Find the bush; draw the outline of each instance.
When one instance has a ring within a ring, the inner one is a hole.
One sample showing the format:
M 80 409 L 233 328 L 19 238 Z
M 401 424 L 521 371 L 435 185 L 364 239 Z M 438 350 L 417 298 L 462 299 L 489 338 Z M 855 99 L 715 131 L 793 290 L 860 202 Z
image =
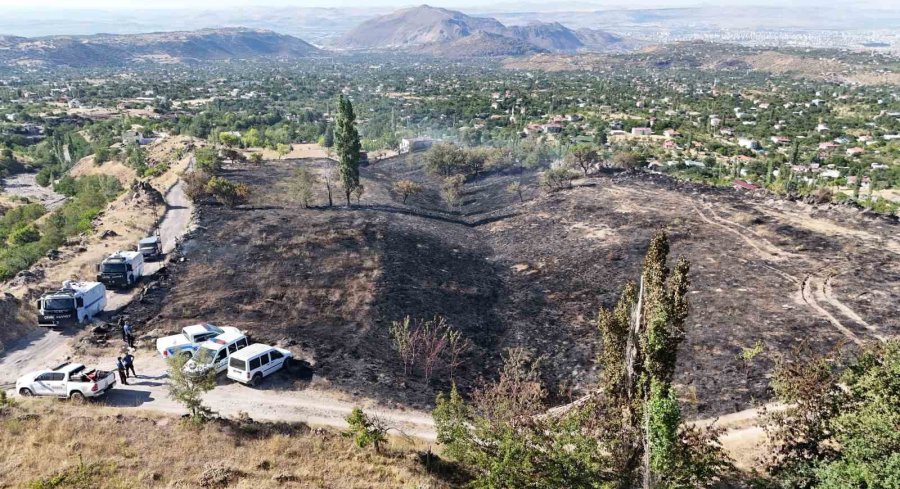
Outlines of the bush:
M 229 207 L 233 207 L 245 203 L 249 197 L 250 191 L 249 187 L 245 184 L 232 182 L 223 177 L 214 177 L 210 178 L 207 184 L 207 188 L 210 194 L 214 196 L 220 203 Z
M 379 419 L 370 417 L 363 412 L 360 408 L 354 408 L 350 415 L 345 419 L 349 426 L 345 436 L 353 437 L 355 444 L 360 448 L 364 448 L 372 444 L 376 451 L 380 451 L 381 444 L 385 442 L 387 429 Z
M 572 173 L 567 168 L 551 168 L 544 172 L 541 178 L 541 186 L 548 192 L 553 192 L 567 188 L 571 188 L 571 180 L 573 177 Z
M 40 233 L 33 223 L 18 228 L 9 235 L 8 242 L 9 246 L 17 246 L 38 241 L 40 238 Z
M 202 171 L 192 171 L 181 174 L 181 179 L 183 183 L 185 194 L 194 202 L 196 202 L 210 194 L 207 185 L 211 177 L 206 173 Z

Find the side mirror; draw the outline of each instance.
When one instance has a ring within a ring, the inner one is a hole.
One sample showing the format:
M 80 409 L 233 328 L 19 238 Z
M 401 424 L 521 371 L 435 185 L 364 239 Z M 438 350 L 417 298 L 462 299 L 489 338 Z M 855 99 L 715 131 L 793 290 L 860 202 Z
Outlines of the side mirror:
M 83 307 L 84 305 L 84 299 L 80 297 L 76 299 L 76 306 L 79 307 Z
M 100 272 L 101 268 L 101 264 L 96 264 L 95 267 L 97 272 Z
M 42 300 L 38 299 L 36 302 L 36 306 L 38 310 L 42 309 Z
M 133 271 L 133 266 L 131 265 L 127 265 L 127 271 Z

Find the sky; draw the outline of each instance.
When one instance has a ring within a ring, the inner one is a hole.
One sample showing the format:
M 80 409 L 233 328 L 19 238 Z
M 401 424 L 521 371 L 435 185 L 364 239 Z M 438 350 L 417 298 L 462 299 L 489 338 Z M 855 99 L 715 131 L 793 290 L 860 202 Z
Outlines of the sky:
M 104 10 L 193 8 L 198 9 L 226 9 L 250 6 L 306 7 L 400 7 L 416 5 L 427 1 L 412 2 L 407 0 L 206 0 L 0 0 L 0 11 L 31 10 L 52 8 L 64 10 L 77 9 L 100 9 Z M 899 9 L 900 5 L 896 0 L 859 0 L 853 1 L 817 0 L 631 0 L 624 4 L 619 0 L 584 0 L 549 2 L 526 1 L 522 2 L 487 2 L 475 0 L 435 0 L 426 2 L 430 5 L 451 8 L 464 8 L 468 7 L 493 8 L 500 10 L 522 10 L 523 4 L 541 5 L 544 9 L 563 10 L 576 10 L 580 8 L 624 8 L 644 8 L 706 6 L 815 6 L 836 5 Z

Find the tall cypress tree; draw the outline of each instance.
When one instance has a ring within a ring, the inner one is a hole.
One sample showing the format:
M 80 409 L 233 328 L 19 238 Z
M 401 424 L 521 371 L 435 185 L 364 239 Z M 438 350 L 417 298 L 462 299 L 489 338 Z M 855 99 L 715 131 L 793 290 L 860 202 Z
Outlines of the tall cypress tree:
M 353 191 L 359 184 L 359 159 L 361 146 L 358 132 L 355 125 L 355 114 L 350 100 L 342 95 L 339 98 L 339 104 L 334 133 L 334 141 L 339 161 L 339 170 L 340 178 L 346 197 L 347 207 L 351 205 L 350 197 Z

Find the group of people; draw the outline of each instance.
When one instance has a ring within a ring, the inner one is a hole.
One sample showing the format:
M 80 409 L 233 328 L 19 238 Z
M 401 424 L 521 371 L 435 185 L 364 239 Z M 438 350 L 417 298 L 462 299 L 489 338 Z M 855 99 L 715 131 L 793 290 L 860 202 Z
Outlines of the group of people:
M 134 350 L 134 343 L 135 339 L 133 329 L 127 320 L 123 320 L 122 325 L 122 337 L 127 349 L 127 353 L 123 356 L 117 357 L 116 366 L 122 385 L 128 385 L 128 380 L 129 372 L 133 378 L 137 376 L 134 367 L 134 356 L 132 353 Z

